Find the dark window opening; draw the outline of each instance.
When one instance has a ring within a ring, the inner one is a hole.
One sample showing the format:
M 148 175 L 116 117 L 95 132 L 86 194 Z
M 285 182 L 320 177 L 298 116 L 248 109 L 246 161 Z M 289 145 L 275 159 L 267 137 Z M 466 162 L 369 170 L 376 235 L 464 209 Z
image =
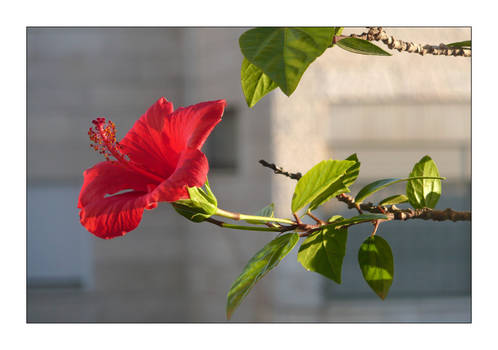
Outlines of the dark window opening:
M 232 107 L 229 107 L 225 109 L 222 120 L 214 129 L 208 139 L 205 145 L 205 152 L 209 162 L 210 168 L 217 171 L 219 170 L 225 172 L 235 172 L 238 167 L 238 138 L 238 114 L 236 109 Z

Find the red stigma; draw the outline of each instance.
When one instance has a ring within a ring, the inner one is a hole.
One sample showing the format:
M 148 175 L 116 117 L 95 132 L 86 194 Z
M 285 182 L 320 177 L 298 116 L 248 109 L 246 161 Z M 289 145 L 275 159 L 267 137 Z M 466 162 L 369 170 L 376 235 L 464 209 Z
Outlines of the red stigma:
M 100 117 L 92 121 L 94 127 L 89 129 L 88 134 L 91 141 L 90 147 L 97 151 L 104 156 L 106 160 L 110 160 L 111 155 L 120 161 L 124 160 L 123 156 L 120 150 L 119 144 L 116 140 L 116 128 L 114 123 L 110 120 L 106 123 L 106 118 Z
M 129 158 L 126 154 L 123 154 L 121 146 L 116 140 L 116 125 L 110 120 L 106 122 L 106 118 L 100 117 L 91 122 L 95 125 L 89 129 L 88 134 L 91 141 L 90 147 L 104 156 L 107 161 L 111 161 L 110 157 L 112 156 L 121 164 L 153 179 L 157 182 L 163 181 L 162 178 L 143 169 L 138 166 L 133 162 Z

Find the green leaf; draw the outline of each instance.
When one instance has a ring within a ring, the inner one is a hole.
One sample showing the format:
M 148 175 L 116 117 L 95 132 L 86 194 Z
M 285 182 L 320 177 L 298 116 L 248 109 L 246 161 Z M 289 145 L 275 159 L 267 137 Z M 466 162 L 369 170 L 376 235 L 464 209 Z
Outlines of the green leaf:
M 359 175 L 360 163 L 355 153 L 345 159 L 356 162 L 356 163 L 347 170 L 344 175 L 332 184 L 321 194 L 312 201 L 309 207 L 310 210 L 314 210 L 334 197 L 340 194 L 350 191 L 349 186 L 353 184 Z
M 342 193 L 349 192 L 349 187 L 345 186 L 340 178 L 331 185 L 321 194 L 312 201 L 309 206 L 309 210 L 314 210 L 334 197 Z
M 467 41 L 456 42 L 448 44 L 447 45 L 447 46 L 452 47 L 471 48 L 471 40 L 467 40 Z
M 402 194 L 398 195 L 394 195 L 386 198 L 380 202 L 379 201 L 379 205 L 383 206 L 388 205 L 398 204 L 408 202 L 408 197 Z
M 298 241 L 299 237 L 297 233 L 290 233 L 277 237 L 266 245 L 258 252 L 254 255 L 244 268 L 241 274 L 232 285 L 227 296 L 227 304 L 226 311 L 227 319 L 230 319 L 234 311 L 258 281 L 266 275 L 271 269 L 275 268 L 282 259 L 291 251 Z
M 274 217 L 274 203 L 271 203 L 258 211 L 254 214 L 255 216 L 270 217 Z M 245 220 L 246 222 L 254 224 L 258 224 L 262 222 L 261 220 Z
M 420 180 L 411 181 L 407 184 L 406 193 L 411 205 L 415 208 L 422 208 L 426 207 L 431 208 L 435 207 L 440 197 L 442 189 L 441 186 L 441 181 L 438 179 L 418 179 Z M 415 165 L 409 177 L 418 177 L 422 176 L 431 177 L 440 177 L 439 172 L 435 163 L 430 157 L 426 155 L 417 163 Z
M 345 174 L 342 178 L 343 184 L 348 187 L 352 185 L 356 180 L 358 176 L 359 175 L 361 162 L 359 162 L 359 160 L 356 154 L 357 153 L 355 153 L 351 155 L 345 160 L 348 160 L 356 162 L 353 166 L 348 169 Z
M 330 219 L 326 222 L 331 223 L 335 221 L 339 221 L 345 219 L 341 216 L 339 215 L 335 215 L 330 218 L 328 218 Z
M 217 210 L 217 200 L 210 188 L 208 180 L 206 179 L 205 187 L 206 191 L 199 187 L 187 187 L 190 198 L 188 199 L 182 199 L 175 202 L 171 203 L 175 210 L 181 215 L 194 222 L 201 222 L 215 214 Z
M 366 40 L 351 37 L 347 37 L 338 41 L 337 45 L 343 49 L 357 54 L 387 56 L 391 56 L 391 54 L 385 51 L 379 47 Z
M 392 284 L 394 273 L 394 264 L 392 251 L 388 243 L 384 239 L 377 235 L 367 238 L 360 247 L 358 255 L 358 260 L 364 279 L 372 289 L 381 299 L 385 299 Z
M 241 69 L 241 84 L 243 92 L 245 96 L 247 105 L 251 108 L 263 97 L 268 93 L 275 89 L 278 85 L 273 81 L 260 69 L 254 65 L 244 58 L 242 62 Z
M 403 179 L 397 178 L 390 178 L 386 179 L 381 179 L 367 185 L 360 190 L 357 195 L 355 199 L 355 202 L 359 203 L 372 194 L 384 188 L 399 182 L 403 181 Z
M 330 223 L 325 226 L 327 227 L 337 228 L 341 227 L 353 225 L 365 222 L 370 222 L 376 220 L 385 220 L 389 218 L 386 215 L 382 214 L 368 213 L 370 214 L 363 214 L 346 219 L 337 221 L 338 220 L 331 222 L 329 221 Z
M 335 30 L 332 28 L 308 28 L 255 28 L 247 31 L 240 36 L 239 43 L 242 53 L 246 59 L 259 68 L 273 81 L 276 82 L 283 92 L 289 97 L 296 88 L 306 68 L 329 47 Z
M 442 180 L 446 179 L 441 177 L 437 176 L 411 176 L 408 178 L 391 178 L 378 180 L 371 183 L 362 188 L 358 193 L 355 199 L 355 202 L 358 203 L 362 202 L 365 198 L 380 190 L 389 186 L 403 181 L 407 181 L 412 182 L 416 180 L 427 179 L 433 179 Z
M 298 260 L 306 270 L 319 273 L 331 279 L 337 283 L 341 284 L 341 277 L 343 260 L 346 252 L 347 228 L 337 229 L 326 227 L 311 235 L 301 244 L 298 255 Z
M 300 178 L 295 188 L 292 200 L 292 212 L 294 213 L 321 195 L 351 167 L 357 162 L 344 160 L 324 160 L 316 165 Z

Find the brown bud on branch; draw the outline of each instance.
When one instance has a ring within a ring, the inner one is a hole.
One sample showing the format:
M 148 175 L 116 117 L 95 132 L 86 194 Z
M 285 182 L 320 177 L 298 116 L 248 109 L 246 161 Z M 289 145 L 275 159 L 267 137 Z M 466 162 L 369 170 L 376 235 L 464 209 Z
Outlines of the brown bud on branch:
M 389 36 L 383 29 L 382 27 L 369 27 L 369 31 L 367 33 L 363 33 L 359 35 L 355 34 L 349 35 L 352 37 L 370 41 L 381 41 L 391 49 L 395 49 L 399 51 L 403 51 L 411 53 L 417 53 L 421 55 L 430 54 L 435 55 L 454 56 L 471 57 L 471 48 L 451 47 L 441 43 L 440 45 L 429 45 L 415 44 L 412 42 L 407 42 L 397 39 L 393 36 Z

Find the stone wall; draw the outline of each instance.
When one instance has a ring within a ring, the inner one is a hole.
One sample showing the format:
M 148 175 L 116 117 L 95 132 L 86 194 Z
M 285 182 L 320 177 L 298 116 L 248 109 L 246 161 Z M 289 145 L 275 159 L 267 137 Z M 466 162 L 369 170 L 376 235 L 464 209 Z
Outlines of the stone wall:
M 342 159 L 356 152 L 361 162 L 360 178 L 352 188 L 353 194 L 370 182 L 381 178 L 406 177 L 415 163 L 427 153 L 436 161 L 441 174 L 449 179 L 443 183 L 443 196 L 437 208 L 452 207 L 457 210 L 470 210 L 470 187 L 471 67 L 470 60 L 452 57 L 422 56 L 394 51 L 392 57 L 354 55 L 337 47 L 327 51 L 308 68 L 294 94 L 289 98 L 279 92 L 272 93 L 272 148 L 275 154 L 273 161 L 287 170 L 304 172 L 319 161 L 327 158 Z M 415 299 L 429 296 L 470 295 L 470 223 L 457 223 L 406 222 L 382 224 L 378 234 L 386 238 L 392 246 L 396 262 L 395 277 L 389 296 L 407 298 L 404 305 L 410 305 Z M 375 297 L 362 279 L 356 258 L 359 245 L 371 231 L 371 227 L 359 226 L 350 230 L 347 253 L 343 269 L 343 284 L 339 285 L 304 270 L 295 260 L 295 254 L 284 261 L 275 275 L 274 320 L 284 320 L 287 316 L 292 317 L 294 308 L 300 308 L 300 317 L 313 319 L 314 315 L 322 315 L 325 299 L 332 303 L 339 298 L 364 298 Z M 406 41 L 435 44 L 462 41 L 470 38 L 470 28 L 385 28 L 389 34 Z M 275 175 L 272 179 L 272 194 L 283 215 L 288 212 L 295 181 Z M 350 216 L 355 214 L 344 209 L 344 204 L 332 201 L 320 213 L 326 218 L 337 213 Z M 405 190 L 400 184 L 371 197 L 374 202 Z M 470 303 L 468 299 L 457 307 L 464 314 L 470 309 Z M 344 34 L 361 33 L 362 28 L 345 28 Z M 369 319 L 367 315 L 358 315 L 355 320 Z
M 391 58 L 354 55 L 334 47 L 312 64 L 290 99 L 275 89 L 252 109 L 247 108 L 239 83 L 241 58 L 237 40 L 243 28 L 28 28 L 28 112 L 27 116 L 28 162 L 28 322 L 223 322 L 226 292 L 249 258 L 271 238 L 265 233 L 223 230 L 208 224 L 192 224 L 176 214 L 166 202 L 145 213 L 140 227 L 122 238 L 106 241 L 93 237 L 79 225 L 76 201 L 82 179 L 82 171 L 102 159 L 88 148 L 87 132 L 91 119 L 103 115 L 115 121 L 121 138 L 134 122 L 158 97 L 165 96 L 178 107 L 221 98 L 227 99 L 231 123 L 220 124 L 211 135 L 217 138 L 216 147 L 207 143 L 205 149 L 208 157 L 225 145 L 237 163 L 230 169 L 212 167 L 208 177 L 222 208 L 251 213 L 272 202 L 277 203 L 277 214 L 287 216 L 294 181 L 271 173 L 256 162 L 262 158 L 294 171 L 304 172 L 321 159 L 343 158 L 356 151 L 363 163 L 359 186 L 379 177 L 404 176 L 425 153 L 434 156 L 442 175 L 452 179 L 450 185 L 442 188 L 449 196 L 444 205 L 469 209 L 470 149 L 470 59 L 421 56 L 395 52 Z M 405 232 L 406 225 L 390 226 L 384 232 L 392 244 L 397 260 L 396 281 L 391 293 L 404 298 L 415 292 L 411 299 L 395 299 L 383 315 L 356 269 L 353 247 L 361 241 L 362 231 L 351 233 L 343 274 L 354 277 L 338 287 L 312 273 L 304 271 L 293 254 L 256 286 L 234 316 L 234 321 L 418 320 L 431 319 L 463 320 L 469 316 L 470 246 L 470 225 L 462 224 L 455 235 L 453 223 L 431 227 L 428 223 L 415 223 Z M 470 29 L 438 29 L 414 28 L 388 30 L 404 40 L 435 43 L 465 40 L 470 37 Z M 330 296 L 362 297 L 371 312 L 359 315 Z M 348 215 L 335 203 L 320 214 L 338 211 Z M 453 293 L 459 298 L 455 302 L 437 299 Z M 421 299 L 424 295 L 436 299 L 426 304 Z M 427 316 L 436 309 L 439 316 Z
M 83 170 L 102 160 L 97 153 L 91 151 L 86 134 L 91 120 L 98 116 L 105 116 L 116 122 L 119 137 L 123 136 L 137 118 L 160 96 L 165 96 L 177 106 L 193 104 L 205 100 L 226 99 L 234 122 L 232 129 L 223 131 L 217 137 L 222 139 L 226 132 L 235 133 L 237 142 L 237 168 L 231 171 L 210 169 L 210 181 L 221 205 L 227 209 L 254 212 L 271 201 L 270 176 L 257 164 L 257 160 L 270 153 L 268 103 L 261 104 L 256 111 L 247 109 L 237 79 L 227 79 L 238 75 L 240 70 L 240 55 L 236 43 L 242 29 L 175 29 L 89 28 L 71 29 L 29 28 L 28 36 L 28 279 L 32 293 L 28 299 L 28 319 L 35 321 L 163 321 L 223 321 L 226 292 L 252 254 L 268 240 L 267 234 L 233 231 L 226 232 L 208 224 L 193 224 L 178 215 L 165 202 L 153 211 L 146 211 L 140 227 L 123 238 L 106 241 L 93 237 L 79 225 L 76 203 Z M 255 301 L 265 296 L 262 290 L 246 303 L 237 314 L 240 320 L 257 320 Z M 82 286 L 84 291 L 70 290 L 60 295 L 53 287 L 72 287 Z

